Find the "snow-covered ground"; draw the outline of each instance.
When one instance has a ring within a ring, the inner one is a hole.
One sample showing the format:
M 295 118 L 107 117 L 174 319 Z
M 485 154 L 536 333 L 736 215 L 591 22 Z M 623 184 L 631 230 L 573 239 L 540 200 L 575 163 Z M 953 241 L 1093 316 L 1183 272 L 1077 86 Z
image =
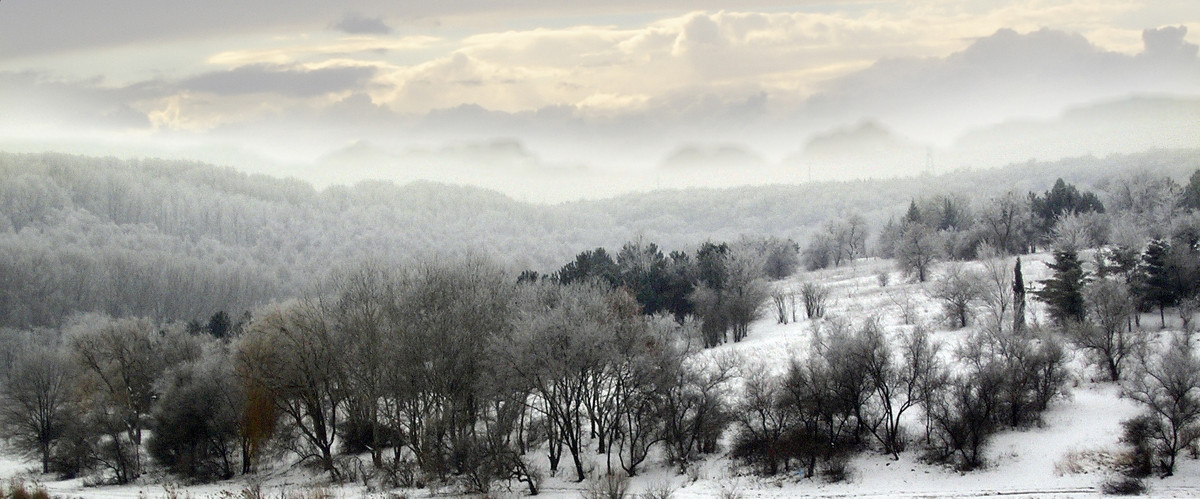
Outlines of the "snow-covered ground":
M 1099 495 L 1099 485 L 1112 474 L 1107 464 L 1119 447 L 1120 422 L 1135 415 L 1139 409 L 1132 401 L 1120 397 L 1117 385 L 1092 381 L 1095 376 L 1077 353 L 1070 363 L 1074 376 L 1068 384 L 1069 395 L 1052 403 L 1040 427 L 1005 431 L 994 437 L 987 451 L 987 467 L 970 473 L 960 473 L 946 467 L 921 463 L 916 449 L 901 454 L 899 460 L 872 453 L 862 454 L 850 461 L 851 479 L 839 484 L 789 476 L 758 478 L 725 458 L 710 458 L 685 476 L 665 468 L 659 459 L 652 459 L 642 474 L 632 479 L 629 492 L 638 493 L 666 485 L 675 490 L 674 498 L 722 497 L 970 497 L 993 496 L 1020 497 L 1093 497 Z M 940 308 L 926 295 L 925 285 L 907 282 L 888 261 L 861 260 L 851 266 L 799 275 L 777 285 L 797 289 L 806 280 L 818 281 L 832 289 L 827 316 L 857 321 L 876 316 L 891 335 L 907 330 L 900 304 L 911 299 L 913 319 L 932 326 L 934 338 L 952 348 L 968 334 L 947 329 L 939 318 Z M 757 362 L 781 371 L 789 360 L 807 352 L 815 325 L 807 319 L 777 325 L 773 311 L 768 309 L 742 342 L 705 351 L 701 356 L 731 351 L 747 362 Z M 35 474 L 36 464 L 9 456 L 0 459 L 0 477 L 26 476 L 26 480 L 39 482 L 54 495 L 72 497 L 132 498 L 168 496 L 170 491 L 160 484 L 86 488 L 80 480 L 57 481 Z M 1150 495 L 1157 497 L 1200 497 L 1200 461 L 1184 456 L 1173 477 L 1146 479 Z M 282 469 L 256 478 L 270 498 L 320 485 L 320 479 L 300 469 Z M 175 489 L 181 497 L 238 497 L 250 483 L 245 477 L 231 482 Z M 544 497 L 578 497 L 587 484 L 573 483 L 569 469 L 541 484 Z M 1022 257 L 1025 280 L 1028 285 L 1048 276 L 1047 254 Z M 335 497 L 389 497 L 360 486 L 325 487 Z M 511 491 L 500 490 L 498 496 L 521 496 L 525 488 L 514 482 Z M 408 497 L 444 495 L 435 490 L 406 491 Z M 592 456 L 590 467 L 604 470 L 603 456 Z M 1030 315 L 1043 313 L 1039 304 L 1029 299 Z M 1143 325 L 1156 328 L 1158 318 L 1146 316 Z M 880 272 L 888 272 L 888 286 L 880 286 Z M 534 456 L 535 463 L 545 466 L 545 457 Z M 907 414 L 918 417 L 916 409 Z

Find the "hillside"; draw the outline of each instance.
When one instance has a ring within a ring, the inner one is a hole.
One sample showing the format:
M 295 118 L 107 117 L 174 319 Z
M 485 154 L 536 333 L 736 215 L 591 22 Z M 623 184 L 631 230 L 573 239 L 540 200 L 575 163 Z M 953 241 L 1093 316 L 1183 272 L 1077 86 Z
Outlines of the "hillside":
M 0 269 L 6 283 L 0 297 L 5 326 L 57 325 L 70 311 L 100 310 L 116 315 L 149 315 L 172 319 L 206 317 L 216 310 L 245 310 L 267 301 L 295 295 L 318 284 L 332 267 L 363 260 L 402 263 L 437 255 L 474 254 L 489 256 L 516 274 L 523 269 L 552 272 L 581 250 L 597 247 L 615 248 L 639 236 L 667 250 L 689 250 L 705 240 L 733 240 L 742 235 L 775 235 L 803 242 L 810 232 L 828 220 L 854 213 L 863 215 L 873 232 L 914 198 L 949 192 L 968 193 L 980 200 L 1011 190 L 1020 193 L 1044 190 L 1060 177 L 1083 188 L 1098 188 L 1110 177 L 1140 170 L 1181 180 L 1200 166 L 1200 150 L 1179 150 L 1097 158 L 1084 157 L 1050 163 L 1029 162 L 991 170 L 967 170 L 906 178 L 714 189 L 663 190 L 551 205 L 527 204 L 484 189 L 420 182 L 400 186 L 382 181 L 317 190 L 301 181 L 241 173 L 233 169 L 190 162 L 96 158 L 55 154 L 0 154 Z

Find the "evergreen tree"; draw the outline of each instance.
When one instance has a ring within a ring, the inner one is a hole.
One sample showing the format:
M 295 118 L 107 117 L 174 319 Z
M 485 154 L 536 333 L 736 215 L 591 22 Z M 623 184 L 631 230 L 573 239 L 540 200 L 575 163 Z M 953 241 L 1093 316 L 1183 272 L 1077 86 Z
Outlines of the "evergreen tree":
M 680 251 L 672 251 L 669 255 L 669 259 L 667 263 L 666 274 L 667 283 L 664 300 L 666 309 L 673 314 L 677 322 L 682 324 L 686 316 L 694 312 L 694 307 L 688 297 L 695 288 L 696 282 L 694 277 L 695 269 L 688 254 Z
M 1021 269 L 1021 262 L 1018 256 L 1014 267 L 1013 292 L 1014 315 L 1013 318 L 1013 333 L 1018 334 L 1025 332 L 1025 298 L 1026 292 Z
M 915 200 L 912 200 L 905 216 L 903 220 L 904 224 L 922 223 L 922 216 Z
M 563 266 L 554 276 L 555 281 L 561 284 L 569 284 L 573 282 L 591 279 L 597 279 L 615 287 L 619 284 L 619 269 L 617 265 L 604 248 L 599 247 L 594 250 L 585 251 L 577 255 L 575 260 Z
M 1174 278 L 1172 274 L 1170 262 L 1170 245 L 1167 241 L 1160 239 L 1154 239 L 1149 244 L 1142 256 L 1142 260 L 1139 269 L 1136 290 L 1145 304 L 1157 306 L 1160 312 L 1160 322 L 1165 328 L 1165 308 L 1175 303 L 1177 299 Z
M 1066 249 L 1054 250 L 1054 262 L 1047 264 L 1053 272 L 1053 277 L 1039 282 L 1042 288 L 1033 292 L 1036 298 L 1048 305 L 1051 317 L 1058 324 L 1064 326 L 1070 322 L 1084 320 L 1085 311 L 1082 290 L 1087 279 L 1081 263 L 1075 250 Z
M 667 260 L 654 242 L 644 245 L 638 241 L 626 243 L 618 254 L 617 263 L 619 269 L 621 284 L 631 292 L 646 314 L 653 314 L 667 308 L 668 293 Z
M 529 283 L 535 283 L 540 280 L 541 276 L 538 272 L 530 269 L 526 269 L 518 276 L 517 281 L 518 284 Z
M 1185 185 L 1180 200 L 1180 206 L 1186 209 L 1193 210 L 1200 210 L 1200 168 L 1192 174 L 1187 185 Z
M 206 327 L 208 333 L 216 338 L 223 338 L 227 336 L 232 327 L 232 321 L 230 317 L 226 312 L 222 310 L 213 314 L 209 320 Z
M 1058 221 L 1063 215 L 1087 213 L 1091 212 L 1104 213 L 1104 206 L 1094 192 L 1080 192 L 1074 185 L 1066 183 L 1063 179 L 1059 178 L 1051 189 L 1040 196 L 1034 193 L 1030 193 L 1030 206 L 1035 218 L 1036 228 L 1043 241 L 1051 235 Z
M 723 289 L 727 275 L 727 261 L 730 252 L 728 244 L 724 243 L 717 244 L 707 241 L 701 245 L 696 254 L 697 277 L 700 282 L 715 290 Z

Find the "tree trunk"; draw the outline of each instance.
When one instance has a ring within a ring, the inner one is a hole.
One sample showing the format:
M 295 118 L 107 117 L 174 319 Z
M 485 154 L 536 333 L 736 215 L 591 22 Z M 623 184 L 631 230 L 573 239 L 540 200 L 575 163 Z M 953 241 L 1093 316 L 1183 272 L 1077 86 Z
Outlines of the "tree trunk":
M 245 437 L 242 437 L 241 442 L 242 472 L 244 475 L 250 473 L 251 469 L 250 444 L 249 439 Z

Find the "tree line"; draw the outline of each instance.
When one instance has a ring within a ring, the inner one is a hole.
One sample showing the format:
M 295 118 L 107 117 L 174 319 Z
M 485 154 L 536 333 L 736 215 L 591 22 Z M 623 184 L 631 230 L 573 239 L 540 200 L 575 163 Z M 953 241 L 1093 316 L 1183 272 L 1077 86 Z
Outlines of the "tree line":
M 21 447 L 40 459 L 44 471 L 71 477 L 86 473 L 112 483 L 127 483 L 144 473 L 149 460 L 189 480 L 215 480 L 253 471 L 263 459 L 289 454 L 339 480 L 373 476 L 394 487 L 451 482 L 482 492 L 502 480 L 521 481 L 535 494 L 543 470 L 583 480 L 591 471 L 583 465 L 587 453 L 607 454 L 605 469 L 635 475 L 654 446 L 660 446 L 680 468 L 704 454 L 716 452 L 718 439 L 731 420 L 731 359 L 697 357 L 699 334 L 690 319 L 681 324 L 667 313 L 647 315 L 630 292 L 598 280 L 516 282 L 496 265 L 478 258 L 449 264 L 423 264 L 405 268 L 362 266 L 340 272 L 327 291 L 264 307 L 231 326 L 218 316 L 202 327 L 93 314 L 73 317 L 61 331 L 8 332 L 3 369 L 4 422 Z M 547 449 L 549 461 L 535 465 L 529 456 L 531 449 Z M 365 471 L 351 455 L 370 454 L 370 469 Z

